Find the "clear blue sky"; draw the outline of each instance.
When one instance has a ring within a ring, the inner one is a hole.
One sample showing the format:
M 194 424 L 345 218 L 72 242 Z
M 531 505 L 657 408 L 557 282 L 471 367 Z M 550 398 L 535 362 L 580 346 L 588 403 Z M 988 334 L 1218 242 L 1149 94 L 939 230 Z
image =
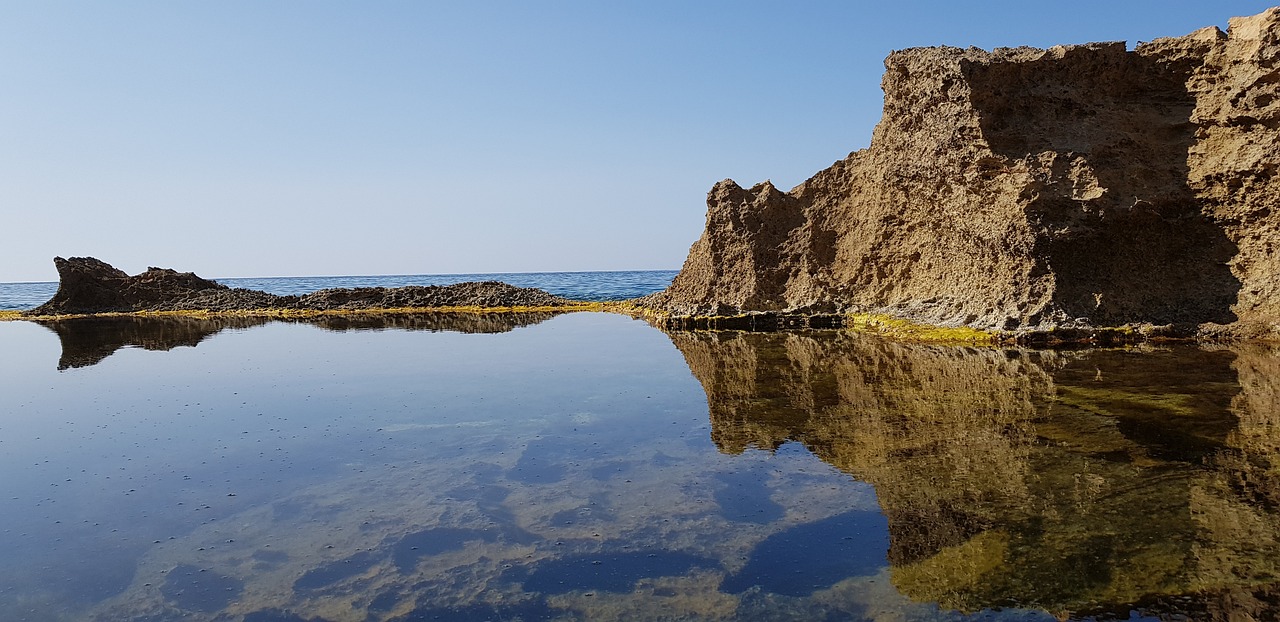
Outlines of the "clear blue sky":
M 519 2 L 2 2 L 0 6 L 0 281 L 55 280 L 51 257 L 93 255 L 134 274 L 152 265 L 195 271 L 207 277 L 678 268 L 703 227 L 705 191 L 726 176 L 748 185 L 768 178 L 787 189 L 867 143 L 880 114 L 882 59 L 893 49 L 938 44 L 989 47 L 1174 37 L 1266 9 L 1271 3 L 1237 0 L 914 2 L 533 1 Z

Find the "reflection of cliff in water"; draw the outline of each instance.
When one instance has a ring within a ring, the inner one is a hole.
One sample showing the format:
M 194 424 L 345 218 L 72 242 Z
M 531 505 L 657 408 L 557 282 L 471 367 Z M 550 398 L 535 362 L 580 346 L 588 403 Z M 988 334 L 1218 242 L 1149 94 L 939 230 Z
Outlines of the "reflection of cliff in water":
M 165 351 L 182 346 L 194 347 L 207 338 L 224 330 L 244 329 L 275 321 L 308 324 L 330 331 L 393 330 L 474 333 L 500 333 L 539 323 L 553 317 L 556 313 L 540 312 L 485 313 L 449 313 L 379 314 L 350 314 L 281 319 L 258 317 L 195 317 L 173 316 L 145 317 L 94 317 L 38 322 L 58 335 L 63 349 L 58 370 L 93 366 L 123 347 L 139 347 L 149 350 Z
M 907 345 L 840 331 L 805 334 L 679 333 L 671 335 L 708 394 L 713 440 L 723 453 L 740 453 L 749 447 L 770 450 L 789 440 L 802 443 L 826 462 L 874 485 L 890 527 L 892 576 L 896 587 L 913 598 L 963 610 L 1006 606 L 1039 607 L 1059 614 L 1127 616 L 1132 604 L 1155 613 L 1227 620 L 1275 617 L 1280 608 L 1280 353 L 1262 348 L 1210 351 L 1189 348 L 1144 352 L 1097 351 L 1062 353 Z

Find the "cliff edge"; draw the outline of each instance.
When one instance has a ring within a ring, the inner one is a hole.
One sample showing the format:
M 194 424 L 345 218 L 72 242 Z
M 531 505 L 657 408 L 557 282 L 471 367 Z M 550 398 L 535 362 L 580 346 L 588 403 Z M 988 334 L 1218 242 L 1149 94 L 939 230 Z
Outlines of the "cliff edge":
M 1123 42 L 1036 48 L 920 48 L 894 52 L 885 60 L 884 111 L 868 149 L 855 152 L 786 193 L 766 181 L 746 190 L 731 180 L 719 181 L 708 194 L 707 227 L 669 289 L 639 300 L 641 305 L 672 316 L 729 315 L 755 311 L 798 313 L 878 313 L 939 325 L 1010 331 L 1117 326 L 1129 324 L 1179 325 L 1205 333 L 1260 337 L 1280 335 L 1280 213 L 1272 209 L 1280 200 L 1280 11 L 1280 6 L 1253 17 L 1232 18 L 1226 33 L 1213 26 L 1182 37 L 1154 40 L 1129 51 Z

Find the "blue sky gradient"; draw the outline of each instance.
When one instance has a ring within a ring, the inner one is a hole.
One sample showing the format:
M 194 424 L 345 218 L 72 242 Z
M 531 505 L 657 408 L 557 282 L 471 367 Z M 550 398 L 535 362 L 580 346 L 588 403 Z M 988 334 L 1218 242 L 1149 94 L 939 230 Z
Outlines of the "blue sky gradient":
M 133 274 L 155 264 L 213 277 L 678 268 L 704 224 L 706 190 L 726 176 L 747 185 L 766 179 L 787 189 L 867 143 L 880 114 L 882 59 L 894 49 L 939 44 L 987 48 L 1178 36 L 1271 6 L 1251 1 L 895 2 L 296 2 L 0 2 L 0 282 L 56 279 L 51 257 L 93 255 Z

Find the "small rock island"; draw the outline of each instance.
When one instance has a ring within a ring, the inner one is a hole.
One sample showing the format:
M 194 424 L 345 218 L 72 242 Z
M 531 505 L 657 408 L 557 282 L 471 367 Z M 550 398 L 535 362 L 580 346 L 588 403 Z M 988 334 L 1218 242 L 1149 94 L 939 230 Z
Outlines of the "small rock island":
M 265 311 L 298 313 L 403 309 L 475 308 L 480 309 L 573 309 L 585 303 L 559 297 L 539 289 L 517 287 L 496 281 L 460 283 L 446 286 L 372 287 L 327 289 L 304 295 L 277 295 L 255 290 L 229 287 L 191 273 L 153 267 L 142 273 L 132 276 L 100 260 L 89 257 L 54 258 L 59 277 L 59 287 L 54 297 L 44 304 L 23 314 L 28 317 L 39 317 L 117 313 L 198 311 L 203 312 Z

